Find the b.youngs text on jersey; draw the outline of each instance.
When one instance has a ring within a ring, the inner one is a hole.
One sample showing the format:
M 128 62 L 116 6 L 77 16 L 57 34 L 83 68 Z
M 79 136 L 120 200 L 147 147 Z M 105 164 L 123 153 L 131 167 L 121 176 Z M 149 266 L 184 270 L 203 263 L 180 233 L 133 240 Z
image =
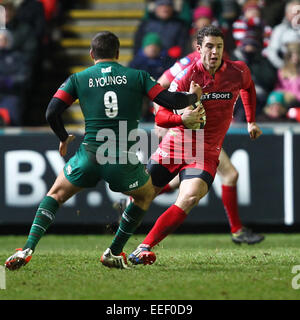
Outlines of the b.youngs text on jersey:
M 91 88 L 94 87 L 104 87 L 110 85 L 118 85 L 127 84 L 127 78 L 124 74 L 123 76 L 108 76 L 96 78 L 89 78 L 88 86 Z

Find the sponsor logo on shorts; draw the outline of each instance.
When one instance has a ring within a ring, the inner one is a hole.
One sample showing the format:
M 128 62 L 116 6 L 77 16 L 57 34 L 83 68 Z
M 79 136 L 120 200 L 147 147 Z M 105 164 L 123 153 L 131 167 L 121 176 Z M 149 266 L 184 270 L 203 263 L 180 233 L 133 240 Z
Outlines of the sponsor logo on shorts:
M 66 171 L 69 176 L 72 172 L 72 168 L 70 164 L 66 167 Z
M 233 98 L 233 94 L 230 92 L 212 92 L 208 93 L 204 93 L 201 97 L 202 102 L 203 101 L 212 100 L 229 100 Z
M 135 182 L 129 185 L 129 189 L 135 188 L 138 187 L 138 181 L 135 181 Z

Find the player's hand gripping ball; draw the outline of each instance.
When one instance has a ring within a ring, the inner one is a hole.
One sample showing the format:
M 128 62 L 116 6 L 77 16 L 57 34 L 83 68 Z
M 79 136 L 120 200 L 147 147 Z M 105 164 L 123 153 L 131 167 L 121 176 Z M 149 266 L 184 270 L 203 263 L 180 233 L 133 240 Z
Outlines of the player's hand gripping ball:
M 182 109 L 173 110 L 174 113 L 177 114 L 181 115 L 182 121 L 185 127 L 189 129 L 195 130 L 202 129 L 205 127 L 206 121 L 206 115 L 205 110 L 201 102 L 202 101 L 198 101 L 192 105 Z

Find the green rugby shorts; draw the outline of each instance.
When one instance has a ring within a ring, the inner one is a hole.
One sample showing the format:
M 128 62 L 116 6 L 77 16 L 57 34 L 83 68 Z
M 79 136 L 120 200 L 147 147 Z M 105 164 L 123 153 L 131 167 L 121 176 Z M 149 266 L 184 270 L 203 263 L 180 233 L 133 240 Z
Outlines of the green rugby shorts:
M 143 186 L 147 182 L 150 177 L 142 163 L 134 164 L 129 163 L 125 164 L 99 164 L 97 161 L 95 152 L 91 152 L 87 145 L 81 144 L 76 153 L 66 164 L 64 167 L 64 173 L 69 182 L 76 186 L 83 188 L 90 188 L 95 187 L 100 180 L 104 180 L 108 183 L 111 190 L 117 192 L 127 192 Z

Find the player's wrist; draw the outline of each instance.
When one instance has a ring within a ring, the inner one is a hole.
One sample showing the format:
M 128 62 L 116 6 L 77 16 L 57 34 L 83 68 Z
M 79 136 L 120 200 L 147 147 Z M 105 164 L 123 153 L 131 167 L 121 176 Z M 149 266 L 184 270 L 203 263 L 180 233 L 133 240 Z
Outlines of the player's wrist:
M 248 127 L 251 127 L 256 126 L 256 122 L 254 121 L 248 121 L 247 123 Z
M 182 115 L 177 115 L 176 114 L 172 115 L 173 117 L 173 119 L 172 119 L 175 124 L 178 125 L 183 125 L 183 122 Z
M 62 133 L 61 135 L 60 133 L 59 139 L 61 143 L 65 143 L 69 137 L 70 136 L 66 133 Z

